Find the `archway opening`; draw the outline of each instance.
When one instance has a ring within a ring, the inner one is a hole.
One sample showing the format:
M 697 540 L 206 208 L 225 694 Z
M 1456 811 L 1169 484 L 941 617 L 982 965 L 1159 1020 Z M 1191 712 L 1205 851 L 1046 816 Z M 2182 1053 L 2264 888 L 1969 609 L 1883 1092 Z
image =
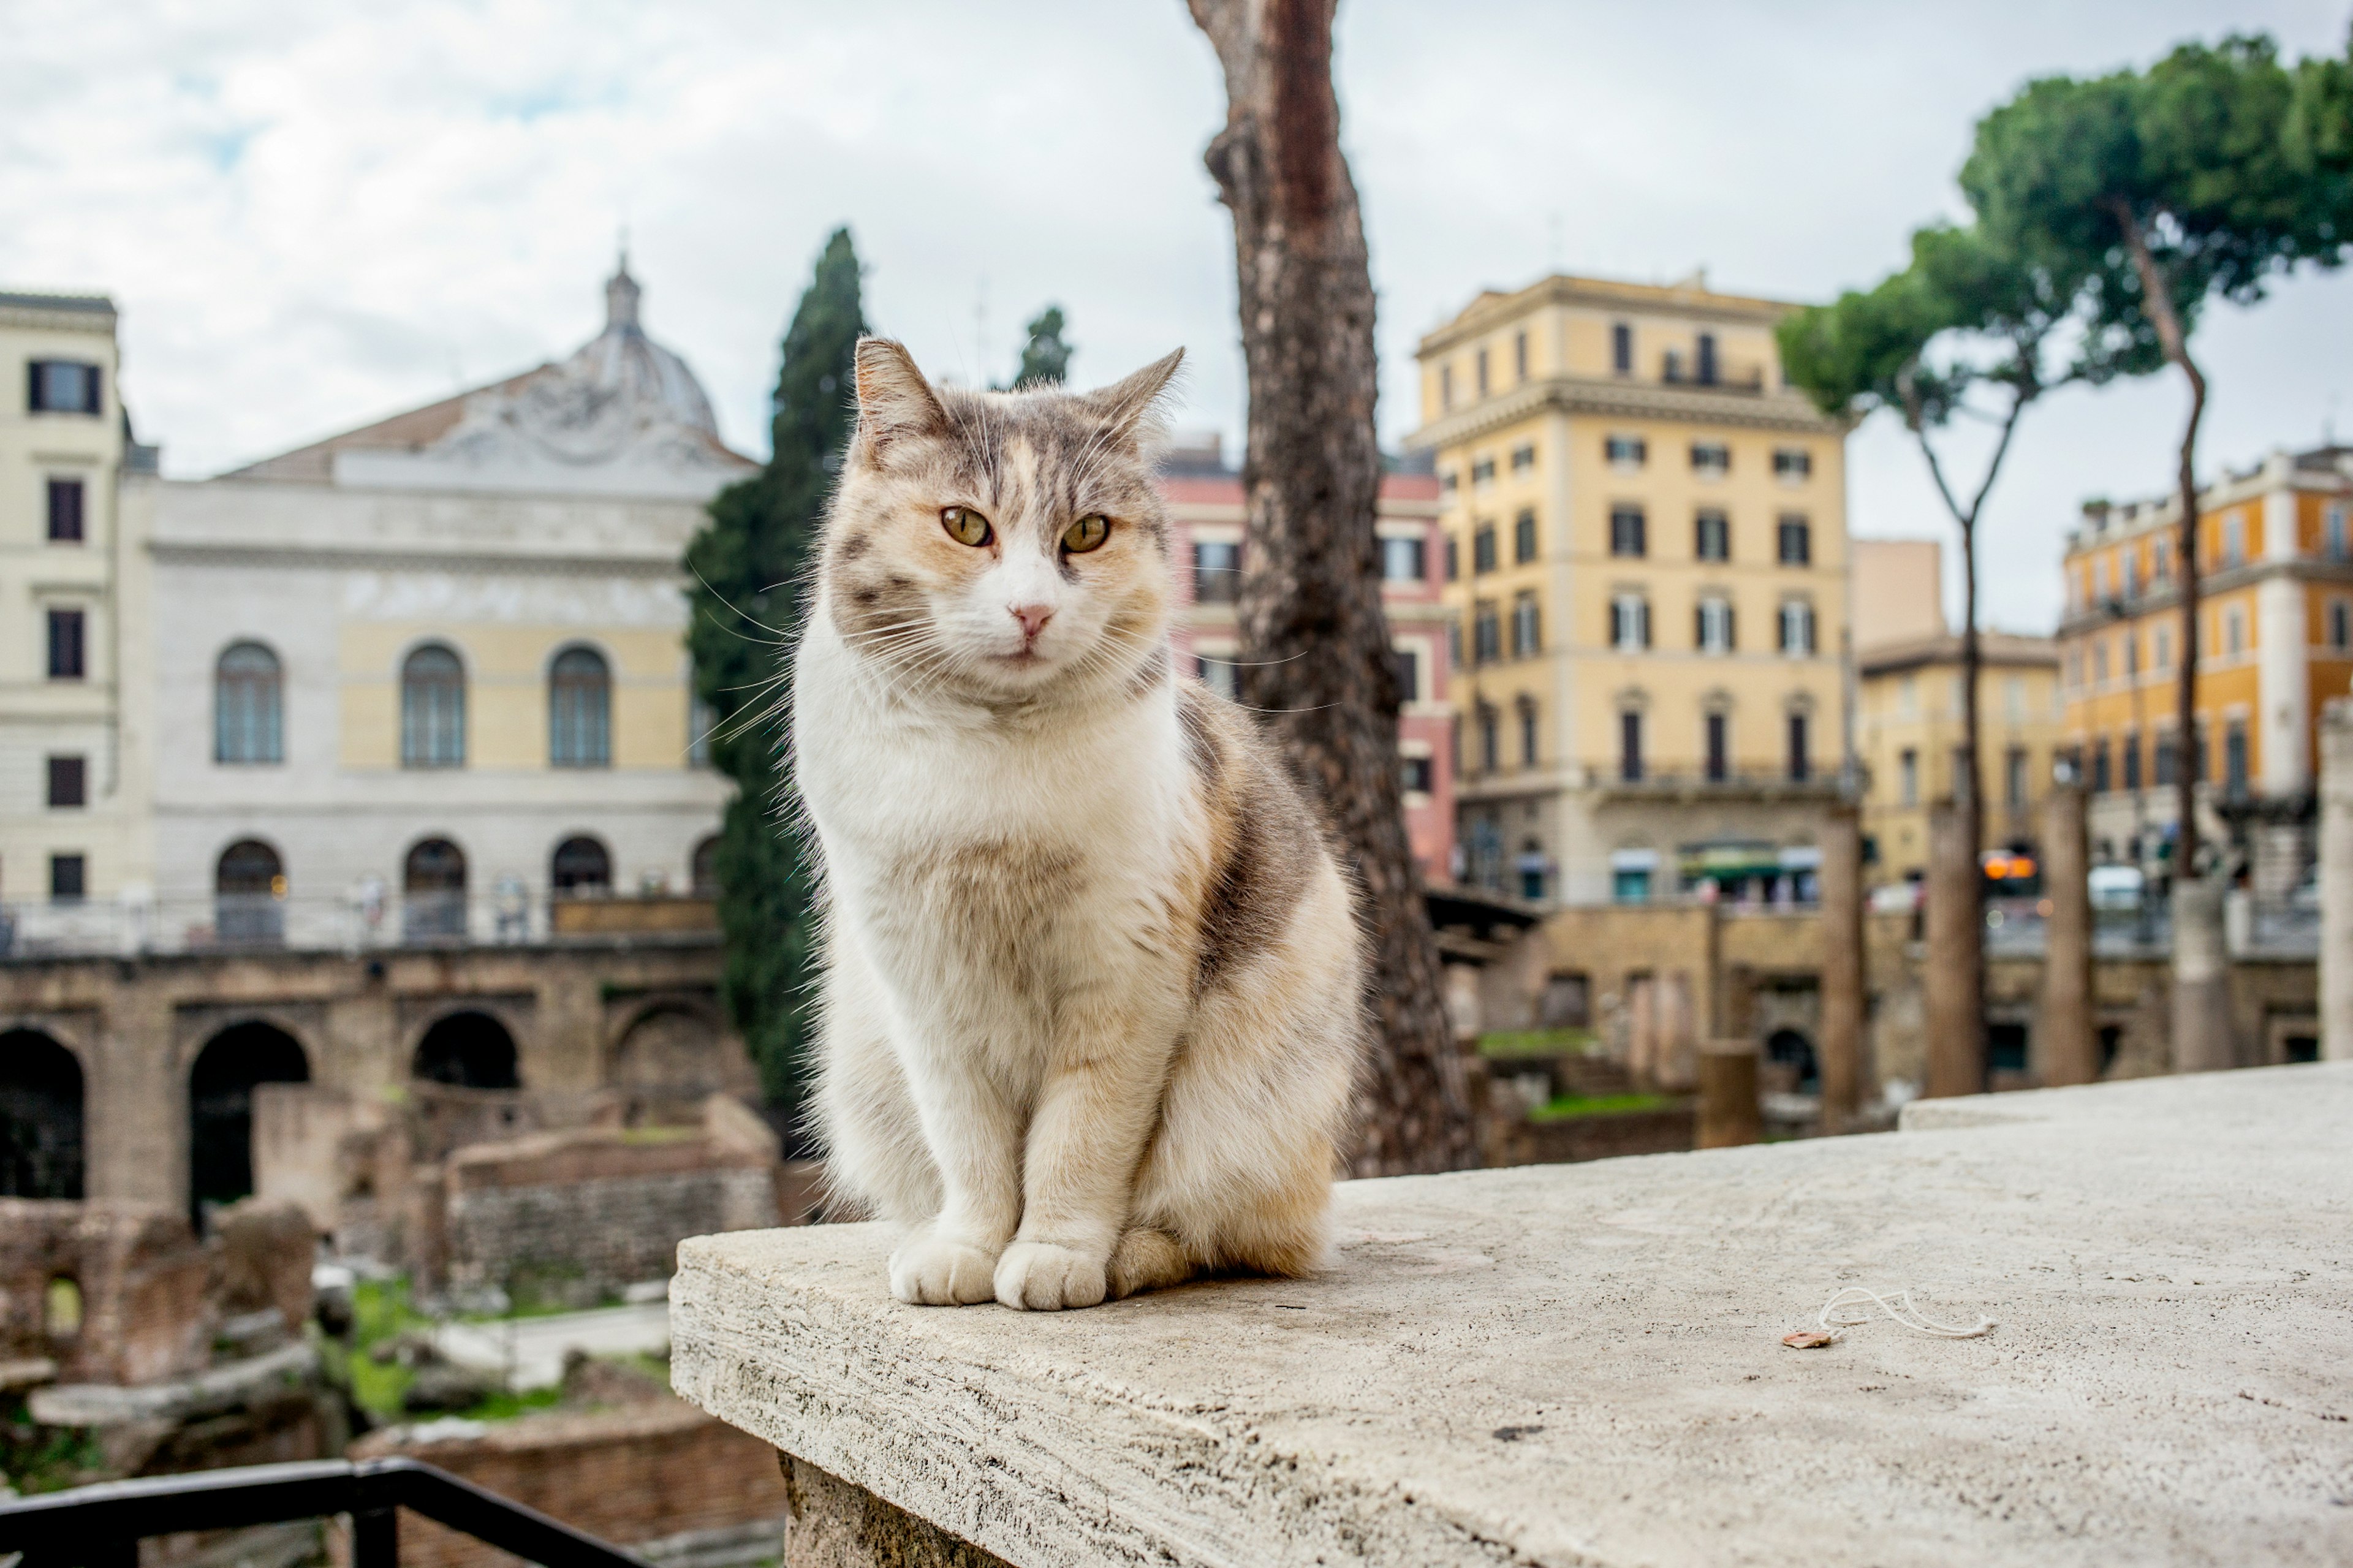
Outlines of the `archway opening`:
M 610 1082 L 627 1093 L 626 1118 L 631 1125 L 687 1125 L 699 1121 L 704 1099 L 731 1086 L 723 1033 L 713 1018 L 682 1007 L 664 1006 L 653 1009 L 634 1022 L 614 1052 Z
M 508 1029 L 494 1017 L 480 1011 L 463 1011 L 440 1018 L 427 1029 L 415 1054 L 411 1074 L 418 1079 L 463 1088 L 509 1089 L 520 1088 L 516 1046 Z
M 564 840 L 554 850 L 551 862 L 551 888 L 557 898 L 600 897 L 610 893 L 612 887 L 611 859 L 604 845 L 594 837 L 579 836 Z
M 1794 1029 L 1779 1029 L 1771 1034 L 1766 1043 L 1767 1057 L 1771 1061 L 1787 1065 L 1795 1069 L 1798 1091 L 1809 1093 L 1819 1092 L 1819 1077 L 1816 1056 L 1813 1047 L 1804 1035 Z
M 0 1035 L 0 1196 L 79 1200 L 84 1194 L 84 1080 L 79 1063 L 70 1051 L 42 1032 L 19 1028 Z
M 269 845 L 257 840 L 242 840 L 228 847 L 216 861 L 216 934 L 224 943 L 273 945 L 282 942 L 284 934 L 284 903 L 288 885 L 280 856 Z
M 404 931 L 408 939 L 462 938 L 467 931 L 468 869 L 464 852 L 447 839 L 430 838 L 419 841 L 408 852 L 404 864 Z
M 693 896 L 702 899 L 715 899 L 719 892 L 716 861 L 719 839 L 717 835 L 709 835 L 699 841 L 692 851 L 691 865 L 691 886 Z
M 208 1211 L 252 1194 L 255 1188 L 252 1143 L 254 1089 L 260 1083 L 299 1083 L 310 1081 L 309 1062 L 301 1047 L 287 1031 L 257 1020 L 233 1026 L 214 1036 L 198 1056 L 189 1076 L 191 1209 L 201 1229 Z

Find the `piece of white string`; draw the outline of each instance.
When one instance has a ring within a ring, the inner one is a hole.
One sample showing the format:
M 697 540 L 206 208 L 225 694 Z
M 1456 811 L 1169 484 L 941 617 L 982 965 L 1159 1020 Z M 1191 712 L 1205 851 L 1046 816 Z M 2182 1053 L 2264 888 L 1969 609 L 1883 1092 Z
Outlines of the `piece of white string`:
M 1938 1338 L 1961 1339 L 1982 1336 L 1997 1326 L 1996 1320 L 1981 1316 L 1975 1327 L 1964 1328 L 1932 1321 L 1911 1302 L 1908 1289 L 1898 1290 L 1891 1297 L 1859 1287 L 1846 1287 L 1832 1296 L 1823 1308 L 1818 1319 L 1821 1330 L 1834 1339 L 1842 1337 L 1842 1330 L 1872 1321 L 1872 1314 L 1864 1303 L 1875 1303 L 1890 1320 L 1915 1332 Z

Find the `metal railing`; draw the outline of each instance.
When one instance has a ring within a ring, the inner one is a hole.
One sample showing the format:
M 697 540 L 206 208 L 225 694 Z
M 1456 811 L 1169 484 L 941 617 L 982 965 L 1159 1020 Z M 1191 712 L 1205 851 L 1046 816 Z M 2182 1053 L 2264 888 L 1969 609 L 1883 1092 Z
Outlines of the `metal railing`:
M 664 894 L 581 900 L 528 890 L 521 892 L 380 894 L 373 896 L 233 894 L 14 902 L 0 905 L 0 957 L 36 958 L 269 950 L 342 951 L 533 942 L 566 939 L 585 928 L 558 917 L 561 906 L 592 902 L 617 910 L 616 917 L 593 922 L 591 936 L 611 936 L 628 925 L 617 913 L 633 908 L 647 913 L 646 933 L 658 934 L 683 929 L 656 908 L 696 902 L 700 895 Z
M 399 1509 L 405 1509 L 545 1568 L 648 1568 L 641 1558 L 414 1458 L 285 1463 L 98 1484 L 0 1503 L 0 1552 L 22 1552 L 19 1568 L 137 1568 L 141 1539 L 184 1532 L 232 1530 L 346 1515 L 352 1518 L 352 1568 L 397 1568 Z

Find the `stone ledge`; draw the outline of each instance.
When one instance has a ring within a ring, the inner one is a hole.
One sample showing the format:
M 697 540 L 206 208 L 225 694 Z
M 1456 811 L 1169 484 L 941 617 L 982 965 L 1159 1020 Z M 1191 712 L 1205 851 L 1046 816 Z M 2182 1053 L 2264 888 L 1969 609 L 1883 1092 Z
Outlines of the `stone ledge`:
M 1221 1281 L 1063 1316 L 902 1308 L 887 1297 L 882 1228 L 849 1225 L 702 1238 L 683 1246 L 672 1290 L 674 1386 L 708 1411 L 1013 1564 L 1805 1564 L 2343 1563 L 2353 1553 L 2353 1064 L 2333 1063 L 1953 1102 L 1982 1126 L 1343 1185 L 1337 1266 L 1314 1281 Z M 1940 1342 L 1876 1321 L 1819 1352 L 1779 1345 L 1845 1284 L 1909 1289 L 1932 1316 L 2001 1320 L 1987 1338 Z

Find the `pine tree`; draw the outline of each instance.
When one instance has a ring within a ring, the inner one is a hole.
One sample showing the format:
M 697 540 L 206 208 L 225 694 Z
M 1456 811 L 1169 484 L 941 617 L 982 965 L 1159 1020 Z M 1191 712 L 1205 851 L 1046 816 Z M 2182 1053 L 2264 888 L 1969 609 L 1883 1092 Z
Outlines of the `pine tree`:
M 786 753 L 791 641 L 797 634 L 819 518 L 854 421 L 853 356 L 863 325 L 859 263 L 846 226 L 830 236 L 784 339 L 779 380 L 773 399 L 772 457 L 761 473 L 723 489 L 709 505 L 711 521 L 688 549 L 691 623 L 688 637 L 698 693 L 710 710 L 712 761 L 739 786 L 725 816 L 714 860 L 725 952 L 724 1001 L 757 1066 L 768 1104 L 793 1114 L 801 1111 L 813 964 L 815 874 L 792 819 Z
M 1026 326 L 1027 338 L 1012 387 L 999 390 L 1012 390 L 1034 384 L 1061 385 L 1067 378 L 1068 365 L 1074 349 L 1062 339 L 1066 324 L 1063 311 L 1058 305 L 1050 305 Z

